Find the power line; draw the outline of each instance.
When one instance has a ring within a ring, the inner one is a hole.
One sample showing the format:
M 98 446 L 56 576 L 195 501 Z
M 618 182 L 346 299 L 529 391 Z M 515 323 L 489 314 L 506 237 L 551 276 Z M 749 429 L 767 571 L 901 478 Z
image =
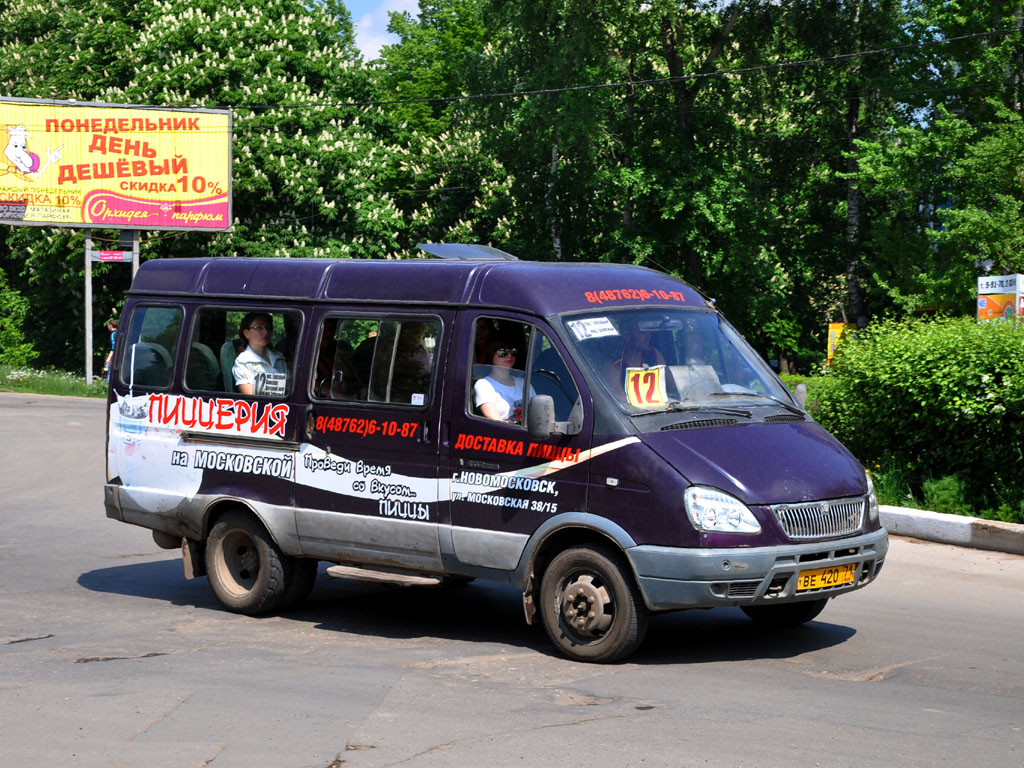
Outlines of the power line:
M 828 65 L 876 56 L 945 45 L 983 38 L 1002 36 L 1021 32 L 1014 28 L 1005 28 L 898 46 L 893 46 L 832 56 L 725 70 L 717 72 L 688 74 L 676 76 L 583 85 L 513 91 L 464 94 L 457 96 L 341 102 L 329 104 L 302 104 L 250 105 L 230 108 L 251 110 L 294 109 L 317 107 L 376 107 L 418 104 L 441 104 L 505 98 L 519 98 L 577 92 L 588 92 L 652 86 L 692 81 L 724 78 L 803 67 Z

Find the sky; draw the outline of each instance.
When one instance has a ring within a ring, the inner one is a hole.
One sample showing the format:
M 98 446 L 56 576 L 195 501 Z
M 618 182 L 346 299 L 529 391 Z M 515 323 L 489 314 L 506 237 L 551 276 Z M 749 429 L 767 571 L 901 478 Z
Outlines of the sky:
M 415 16 L 419 9 L 418 0 L 344 0 L 356 29 L 356 42 L 366 60 L 377 59 L 381 45 L 396 43 L 398 39 L 387 32 L 388 20 L 388 11 L 407 11 Z

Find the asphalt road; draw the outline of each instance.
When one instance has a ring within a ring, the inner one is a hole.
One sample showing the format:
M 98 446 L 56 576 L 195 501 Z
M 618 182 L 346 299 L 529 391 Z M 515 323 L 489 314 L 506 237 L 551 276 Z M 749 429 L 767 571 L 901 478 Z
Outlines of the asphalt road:
M 816 622 L 795 630 L 767 634 L 733 608 L 654 617 L 644 646 L 626 663 L 604 667 L 574 663 L 556 656 L 540 629 L 525 626 L 516 590 L 480 582 L 454 590 L 320 578 L 311 599 L 298 610 L 264 619 L 237 616 L 218 610 L 205 579 L 185 581 L 177 554 L 157 549 L 146 530 L 106 519 L 103 507 L 104 411 L 96 400 L 0 394 L 0 766 L 75 766 L 300 768 L 574 766 L 857 766 L 1024 766 L 1024 557 L 894 538 L 884 571 L 875 585 L 832 602 Z

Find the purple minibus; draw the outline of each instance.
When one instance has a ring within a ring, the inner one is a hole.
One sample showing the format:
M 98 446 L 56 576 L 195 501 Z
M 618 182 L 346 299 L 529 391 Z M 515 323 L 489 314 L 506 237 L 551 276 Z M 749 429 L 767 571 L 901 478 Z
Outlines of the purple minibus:
M 520 587 L 527 622 L 539 621 L 560 653 L 580 661 L 607 662 L 626 658 L 641 644 L 650 613 L 732 605 L 766 626 L 794 626 L 815 619 L 829 599 L 861 588 L 878 577 L 889 545 L 870 477 L 849 452 L 816 421 L 703 294 L 666 274 L 628 265 L 524 262 L 485 245 L 426 244 L 420 248 L 437 258 L 377 260 L 201 258 L 143 262 L 127 298 L 110 372 L 105 503 L 107 517 L 151 529 L 158 546 L 182 549 L 186 578 L 206 576 L 218 601 L 228 610 L 250 615 L 285 609 L 309 596 L 321 561 L 396 574 L 433 577 L 443 584 L 488 579 Z

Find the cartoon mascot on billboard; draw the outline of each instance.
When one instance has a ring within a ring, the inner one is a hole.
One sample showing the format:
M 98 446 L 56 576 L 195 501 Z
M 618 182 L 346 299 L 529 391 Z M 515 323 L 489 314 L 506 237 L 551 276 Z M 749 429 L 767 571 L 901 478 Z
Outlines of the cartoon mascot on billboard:
M 62 145 L 49 153 L 46 158 L 46 162 L 40 165 L 40 157 L 29 150 L 29 141 L 32 136 L 22 123 L 16 126 L 6 126 L 7 141 L 4 153 L 4 162 L 0 167 L 0 175 L 15 173 L 25 177 L 29 180 L 33 180 L 48 167 L 61 159 L 61 151 Z

